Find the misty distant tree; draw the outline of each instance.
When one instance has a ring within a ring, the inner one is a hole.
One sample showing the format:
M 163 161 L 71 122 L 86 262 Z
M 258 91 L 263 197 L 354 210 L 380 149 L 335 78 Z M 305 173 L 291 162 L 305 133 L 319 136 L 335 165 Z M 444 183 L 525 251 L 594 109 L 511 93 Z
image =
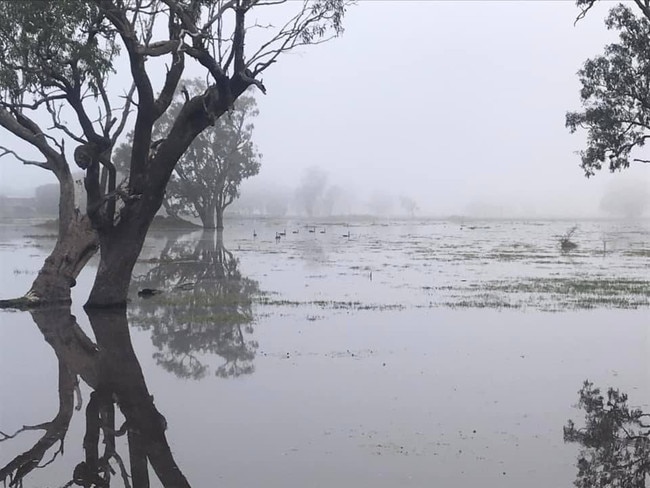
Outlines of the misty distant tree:
M 400 206 L 409 216 L 413 217 L 418 208 L 417 203 L 411 198 L 407 196 L 403 195 L 399 197 Z
M 175 166 L 167 186 L 163 206 L 169 216 L 180 218 L 188 216 L 199 217 L 204 228 L 223 230 L 223 219 L 224 211 L 239 195 L 239 188 L 242 181 L 259 173 L 261 155 L 257 150 L 252 140 L 254 126 L 251 119 L 258 115 L 255 97 L 243 94 L 234 104 L 230 111 L 197 136 Z M 153 136 L 156 140 L 161 139 L 170 129 L 184 102 L 185 93 L 201 93 L 207 88 L 201 80 L 196 79 L 183 83 L 168 111 L 159 119 L 154 127 Z M 130 157 L 128 144 L 116 149 L 117 168 L 125 168 Z
M 642 181 L 626 181 L 610 185 L 600 202 L 600 209 L 605 212 L 613 216 L 627 218 L 640 218 L 650 206 L 650 193 L 646 184 Z
M 263 207 L 265 215 L 280 217 L 285 216 L 289 210 L 289 199 L 286 193 L 281 191 L 268 191 L 263 197 Z
M 639 16 L 629 6 L 621 4 L 611 9 L 605 22 L 608 29 L 618 31 L 619 40 L 605 47 L 605 53 L 587 61 L 578 74 L 582 86 L 580 94 L 583 110 L 566 114 L 566 125 L 572 133 L 582 128 L 587 131 L 587 147 L 580 152 L 581 166 L 588 178 L 604 166 L 613 171 L 629 167 L 632 162 L 650 163 L 650 155 L 643 151 L 646 142 L 650 135 L 650 30 L 650 4 L 645 0 L 633 0 L 640 10 Z M 578 19 L 583 17 L 597 0 L 578 0 L 577 4 L 583 9 Z
M 610 388 L 605 395 L 591 383 L 586 381 L 579 393 L 578 407 L 585 411 L 584 427 L 579 427 L 570 419 L 564 429 L 564 441 L 577 444 L 581 447 L 577 464 L 578 472 L 574 485 L 579 488 L 646 488 L 646 479 L 650 474 L 650 415 L 628 405 L 628 396 L 616 389 Z
M 370 213 L 375 215 L 386 216 L 390 214 L 392 210 L 394 205 L 394 201 L 392 196 L 378 191 L 375 191 L 371 196 L 368 201 L 367 205 L 369 209 Z
M 159 365 L 180 377 L 198 379 L 204 377 L 209 371 L 208 366 L 199 358 L 205 354 L 214 354 L 223 358 L 224 362 L 216 369 L 215 374 L 221 377 L 234 377 L 254 372 L 253 362 L 258 344 L 251 336 L 254 331 L 252 305 L 253 297 L 260 292 L 257 282 L 241 275 L 236 257 L 225 248 L 220 233 L 205 231 L 199 240 L 183 241 L 172 238 L 168 240 L 155 265 L 145 275 L 133 277 L 137 287 L 161 290 L 161 294 L 148 298 L 141 298 L 133 301 L 129 309 L 129 319 L 131 324 L 151 331 L 153 343 L 159 350 L 153 355 Z
M 286 215 L 289 209 L 290 199 L 290 191 L 285 187 L 273 182 L 265 181 L 250 180 L 241 190 L 241 196 L 232 205 L 231 211 L 239 214 L 248 215 L 265 215 L 282 216 Z
M 327 188 L 323 196 L 322 201 L 322 206 L 323 214 L 329 216 L 333 215 L 337 209 L 337 206 L 344 196 L 344 191 L 340 186 L 336 185 L 331 185 L 327 187 Z
M 300 183 L 295 192 L 296 199 L 299 206 L 309 217 L 315 216 L 318 212 L 327 187 L 328 177 L 327 173 L 318 167 L 313 166 L 304 170 Z

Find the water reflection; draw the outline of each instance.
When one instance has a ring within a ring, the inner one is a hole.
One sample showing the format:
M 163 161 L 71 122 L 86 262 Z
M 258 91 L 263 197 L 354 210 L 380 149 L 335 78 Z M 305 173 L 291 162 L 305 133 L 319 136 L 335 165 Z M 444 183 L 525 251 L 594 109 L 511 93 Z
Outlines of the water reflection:
M 602 487 L 641 488 L 646 487 L 646 481 L 650 474 L 650 415 L 637 408 L 633 408 L 628 405 L 628 396 L 617 389 L 609 388 L 605 396 L 591 383 L 586 381 L 579 393 L 578 407 L 585 411 L 584 427 L 578 427 L 571 419 L 564 428 L 564 442 L 576 443 L 581 446 L 577 464 L 578 472 L 574 485 L 580 488 L 598 488 Z
M 252 298 L 260 290 L 257 282 L 242 276 L 238 268 L 239 263 L 233 253 L 225 248 L 221 234 L 206 230 L 198 241 L 180 241 L 176 237 L 169 238 L 155 265 L 144 275 L 135 278 L 134 285 L 140 292 L 140 297 L 133 300 L 129 309 L 129 319 L 132 324 L 152 331 L 152 343 L 159 349 L 154 356 L 159 365 L 182 378 L 200 379 L 210 371 L 206 358 L 201 357 L 207 354 L 216 354 L 226 361 L 214 369 L 216 375 L 222 377 L 236 377 L 254 372 L 254 358 L 259 344 L 249 336 L 254 332 L 253 325 Z
M 32 317 L 48 343 L 54 350 L 58 363 L 59 410 L 53 420 L 37 425 L 24 427 L 14 434 L 4 436 L 3 441 L 8 441 L 26 431 L 43 431 L 42 436 L 27 450 L 14 458 L 0 470 L 0 480 L 9 481 L 9 486 L 22 486 L 23 481 L 32 472 L 52 464 L 63 451 L 63 444 L 74 410 L 81 410 L 82 402 L 78 381 L 78 377 L 93 389 L 85 409 L 86 422 L 83 440 L 84 459 L 79 461 L 65 486 L 110 487 L 112 478 L 119 477 L 125 486 L 149 486 L 149 465 L 165 487 L 189 487 L 188 482 L 176 464 L 165 435 L 166 419 L 155 407 L 153 398 L 148 389 L 139 363 L 133 350 L 125 311 L 94 311 L 88 314 L 96 340 L 96 344 L 83 332 L 68 308 L 32 311 Z M 116 447 L 116 437 L 127 436 L 129 473 Z M 120 426 L 116 422 L 116 404 L 123 419 Z M 58 448 L 47 460 L 45 455 L 58 444 Z M 75 391 L 78 401 L 75 407 Z M 100 456 L 101 441 L 103 448 Z

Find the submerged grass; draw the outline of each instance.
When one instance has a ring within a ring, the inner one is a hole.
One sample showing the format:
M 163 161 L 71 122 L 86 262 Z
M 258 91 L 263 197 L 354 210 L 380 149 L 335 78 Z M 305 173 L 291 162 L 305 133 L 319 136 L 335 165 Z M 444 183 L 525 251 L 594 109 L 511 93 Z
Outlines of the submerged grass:
M 401 310 L 407 307 L 401 304 L 367 304 L 357 301 L 316 300 L 297 301 L 281 299 L 273 299 L 267 296 L 261 296 L 256 299 L 256 303 L 267 306 L 281 306 L 288 307 L 315 306 L 323 309 L 338 310 L 376 310 L 380 311 L 393 310 Z
M 547 311 L 558 311 L 572 309 L 617 308 L 633 309 L 650 306 L 650 281 L 641 279 L 592 277 L 587 278 L 573 277 L 552 277 L 548 278 L 532 278 L 520 280 L 497 280 L 470 284 L 465 287 L 439 287 L 440 291 L 453 291 L 457 292 L 450 300 L 444 301 L 442 305 L 457 308 L 531 308 Z
M 624 256 L 637 257 L 650 258 L 650 249 L 631 249 L 633 250 L 628 250 L 624 252 Z
M 637 279 L 616 278 L 612 279 L 604 278 L 573 278 L 563 277 L 561 278 L 533 278 L 517 281 L 493 281 L 482 284 L 481 288 L 509 293 L 536 293 L 569 295 L 586 294 L 602 296 L 621 295 L 638 295 L 650 298 L 650 281 Z

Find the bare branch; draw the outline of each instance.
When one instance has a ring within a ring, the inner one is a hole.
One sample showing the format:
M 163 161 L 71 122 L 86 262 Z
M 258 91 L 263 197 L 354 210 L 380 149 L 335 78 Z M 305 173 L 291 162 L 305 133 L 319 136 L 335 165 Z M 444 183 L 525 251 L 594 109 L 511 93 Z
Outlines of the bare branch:
M 26 165 L 33 165 L 41 167 L 45 169 L 52 170 L 51 166 L 46 162 L 43 162 L 31 160 L 27 160 L 18 155 L 17 153 L 3 146 L 0 146 L 0 151 L 2 151 L 2 154 L 0 154 L 0 158 L 1 158 L 7 155 L 11 155 L 21 162 Z
M 245 26 L 245 21 L 246 9 L 241 7 L 236 9 L 235 10 L 235 27 L 232 50 L 234 54 L 234 70 L 236 74 L 243 74 L 246 67 L 244 56 L 245 34 L 246 31 Z
M 581 11 L 574 22 L 574 27 L 580 20 L 584 19 L 588 12 L 594 5 L 596 1 L 597 0 L 587 0 L 587 4 L 586 5 L 582 7 Z
M 154 120 L 157 120 L 167 109 L 171 103 L 176 89 L 183 73 L 185 65 L 184 53 L 180 49 L 182 44 L 180 38 L 180 30 L 174 22 L 173 17 L 170 15 L 168 24 L 169 42 L 174 44 L 173 56 L 171 68 L 168 69 L 163 87 L 159 95 L 154 104 L 155 109 Z
M 7 434 L 1 431 L 0 430 L 0 435 L 2 435 L 2 438 L 0 438 L 0 442 L 7 440 L 12 439 L 16 437 L 22 433 L 28 431 L 41 430 L 45 430 L 49 426 L 50 422 L 28 426 L 24 425 L 23 427 L 19 429 L 13 434 Z
M 168 41 L 158 41 L 145 46 L 141 45 L 136 46 L 136 50 L 137 54 L 152 57 L 156 57 L 168 54 L 177 51 L 181 44 L 178 39 L 173 39 Z
M 53 95 L 46 96 L 37 100 L 33 104 L 17 103 L 10 103 L 3 101 L 5 100 L 0 99 L 0 105 L 12 110 L 21 109 L 25 109 L 36 110 L 40 105 L 57 100 L 63 100 L 66 98 L 64 94 L 51 94 Z
M 154 96 L 151 82 L 145 67 L 145 55 L 139 52 L 140 46 L 133 26 L 127 18 L 125 10 L 116 6 L 112 0 L 95 0 L 105 13 L 107 18 L 117 30 L 128 52 L 132 77 L 138 93 L 138 108 L 134 131 L 134 141 L 132 150 L 130 183 L 138 188 L 142 185 L 146 164 L 148 160 L 148 155 L 154 111 Z M 146 38 L 150 38 L 153 26 L 152 22 L 145 33 Z
M 46 102 L 46 107 L 50 115 L 53 125 L 49 128 L 54 128 L 60 130 L 72 139 L 82 144 L 86 142 L 82 137 L 78 136 L 71 131 L 65 124 L 61 122 L 60 112 L 63 107 L 59 106 L 57 111 L 50 102 Z
M 120 136 L 124 129 L 130 113 L 130 109 L 133 102 L 133 97 L 136 87 L 133 82 L 129 91 L 125 96 L 126 101 L 124 106 L 122 110 L 122 115 L 119 124 L 111 138 L 111 146 L 114 146 L 117 140 Z
M 48 163 L 47 169 L 54 171 L 61 170 L 66 163 L 63 155 L 57 152 L 49 145 L 43 132 L 36 123 L 26 116 L 19 113 L 12 115 L 5 109 L 0 107 L 0 125 L 18 137 L 34 146 L 46 159 Z
M 287 0 L 270 0 L 266 1 L 260 0 L 253 0 L 251 6 L 270 6 L 274 5 L 283 4 L 287 2 Z
M 211 29 L 215 22 L 219 22 L 222 20 L 223 16 L 226 11 L 235 7 L 238 2 L 235 0 L 230 0 L 223 4 L 218 10 L 213 12 L 209 15 L 207 20 L 201 28 L 201 32 L 203 35 L 207 35 Z

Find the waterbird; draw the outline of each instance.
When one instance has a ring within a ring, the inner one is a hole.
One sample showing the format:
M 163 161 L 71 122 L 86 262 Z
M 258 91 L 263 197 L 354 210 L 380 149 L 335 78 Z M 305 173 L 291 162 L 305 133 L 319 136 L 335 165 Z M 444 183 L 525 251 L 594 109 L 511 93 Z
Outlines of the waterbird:
M 348 229 L 347 233 L 342 235 L 342 237 L 348 238 L 349 240 L 350 236 L 350 232 Z
M 324 227 L 320 232 L 321 234 L 325 234 L 326 233 L 326 229 Z
M 254 228 L 253 233 L 253 238 L 256 238 L 257 236 L 256 230 Z
M 276 242 L 279 242 L 281 238 L 281 233 L 277 232 L 276 233 L 275 238 Z
M 277 233 L 281 236 L 286 236 L 286 229 L 284 229 L 283 232 L 282 232 Z
M 315 227 L 309 227 L 308 229 L 309 233 L 315 233 Z

